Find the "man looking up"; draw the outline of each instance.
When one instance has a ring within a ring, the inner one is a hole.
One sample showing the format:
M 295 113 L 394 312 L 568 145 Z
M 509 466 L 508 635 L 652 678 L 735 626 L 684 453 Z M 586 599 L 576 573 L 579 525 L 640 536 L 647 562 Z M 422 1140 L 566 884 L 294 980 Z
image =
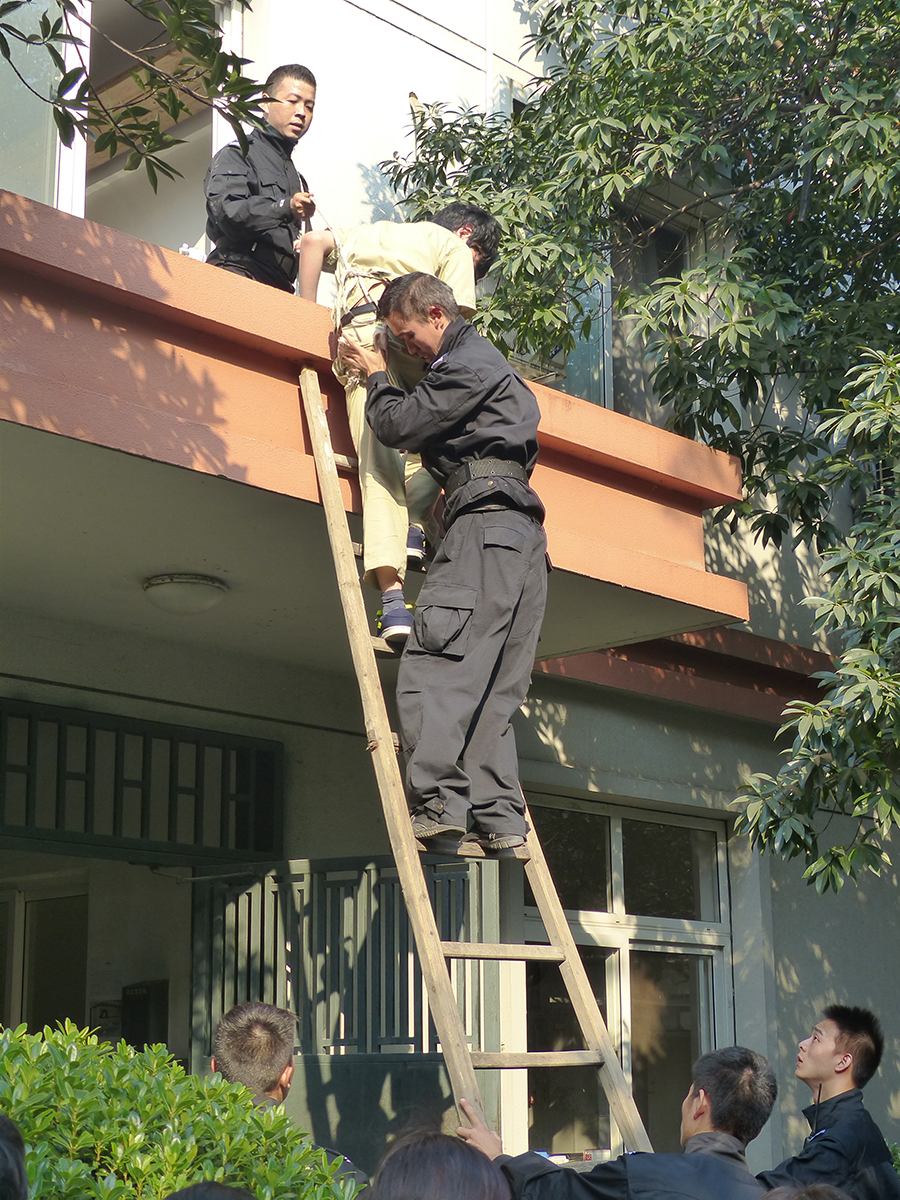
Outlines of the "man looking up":
M 890 1152 L 876 1124 L 863 1106 L 862 1090 L 878 1069 L 883 1053 L 884 1040 L 878 1019 L 866 1009 L 841 1005 L 828 1005 L 807 1039 L 800 1042 L 795 1075 L 810 1088 L 815 1102 L 802 1111 L 812 1129 L 800 1154 L 758 1177 L 769 1187 L 826 1183 L 842 1189 L 856 1200 L 900 1200 L 900 1178 L 894 1168 Z
M 460 1127 L 457 1134 L 497 1161 L 508 1178 L 515 1200 L 624 1200 L 641 1197 L 653 1200 L 668 1196 L 698 1200 L 758 1200 L 766 1188 L 750 1174 L 745 1161 L 745 1147 L 759 1134 L 770 1114 L 778 1093 L 774 1074 L 767 1059 L 748 1048 L 736 1046 L 712 1051 L 698 1059 L 693 1068 L 691 1086 L 681 1108 L 681 1155 L 641 1153 L 626 1154 L 583 1173 L 555 1165 L 547 1159 L 531 1152 L 514 1157 L 503 1156 L 500 1138 L 478 1119 L 473 1108 L 463 1101 L 472 1128 Z
M 345 338 L 338 345 L 345 362 L 366 372 L 368 393 L 366 417 L 380 443 L 421 454 L 423 465 L 444 489 L 446 531 L 420 593 L 411 633 L 399 668 L 397 692 L 401 747 L 407 755 L 407 795 L 415 835 L 424 849 L 481 856 L 486 851 L 508 854 L 525 843 L 526 828 L 512 720 L 529 687 L 546 598 L 547 572 L 543 506 L 528 482 L 537 458 L 539 410 L 533 393 L 497 350 L 464 321 L 449 285 L 420 271 L 390 282 L 380 297 L 377 314 L 409 354 L 425 360 L 427 374 L 409 394 L 390 380 L 381 348 L 368 349 Z
M 337 229 L 340 254 L 332 231 L 316 231 L 303 236 L 300 252 L 300 297 L 315 301 L 322 264 L 336 272 L 335 326 L 364 348 L 372 351 L 379 324 L 375 306 L 388 280 L 413 272 L 426 272 L 448 284 L 463 315 L 469 319 L 475 312 L 475 284 L 487 271 L 496 257 L 501 234 L 496 220 L 483 209 L 459 201 L 444 208 L 427 221 L 400 223 L 383 221 L 353 229 Z M 345 387 L 350 428 L 358 458 L 363 511 L 364 570 L 367 582 L 377 585 L 382 594 L 382 614 L 377 633 L 388 642 L 402 642 L 410 633 L 412 618 L 404 603 L 403 581 L 407 563 L 425 557 L 425 533 L 439 486 L 421 466 L 418 455 L 402 454 L 381 444 L 365 420 L 366 381 L 339 351 L 333 370 Z M 422 380 L 427 368 L 421 357 L 409 354 L 401 342 L 389 333 L 386 366 L 392 382 L 408 393 Z
M 294 1071 L 293 1053 L 296 1018 L 293 1013 L 262 1002 L 250 1001 L 235 1006 L 222 1017 L 215 1031 L 211 1069 L 220 1072 L 227 1082 L 242 1084 L 252 1092 L 256 1107 L 270 1107 L 283 1104 L 291 1087 Z M 343 1159 L 338 1175 L 347 1175 L 361 1185 L 368 1182 L 368 1177 L 337 1151 L 325 1148 L 329 1161 Z
M 286 64 L 275 69 L 266 82 L 262 102 L 268 123 L 265 129 L 254 129 L 249 136 L 249 146 L 245 157 L 235 139 L 215 155 L 206 176 L 207 235 L 216 245 L 206 261 L 292 294 L 298 270 L 293 244 L 301 226 L 316 210 L 306 182 L 298 173 L 290 157 L 295 146 L 311 127 L 316 99 L 316 79 L 310 71 L 299 64 Z

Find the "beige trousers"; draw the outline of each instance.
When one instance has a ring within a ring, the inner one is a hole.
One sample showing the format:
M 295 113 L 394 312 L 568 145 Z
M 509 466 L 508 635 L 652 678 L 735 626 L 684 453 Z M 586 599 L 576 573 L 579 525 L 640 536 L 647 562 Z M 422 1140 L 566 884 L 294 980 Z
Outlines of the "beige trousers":
M 363 562 L 366 582 L 377 587 L 374 568 L 391 567 L 404 579 L 408 530 L 411 524 L 420 525 L 434 541 L 436 530 L 432 509 L 441 487 L 422 466 L 419 456 L 386 447 L 377 440 L 365 419 L 366 378 L 351 370 L 338 358 L 334 364 L 334 374 L 344 384 L 351 435 L 358 458 L 363 511 Z M 388 374 L 392 382 L 410 393 L 428 371 L 424 360 L 408 355 L 399 341 L 389 334 Z M 375 333 L 383 329 L 374 314 L 366 314 L 347 324 L 344 333 L 368 349 L 374 348 Z

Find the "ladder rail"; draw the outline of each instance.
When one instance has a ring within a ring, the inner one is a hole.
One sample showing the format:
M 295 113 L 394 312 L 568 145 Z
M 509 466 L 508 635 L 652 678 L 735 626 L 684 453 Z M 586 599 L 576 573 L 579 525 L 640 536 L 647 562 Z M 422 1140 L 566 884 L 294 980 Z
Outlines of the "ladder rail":
M 419 958 L 430 1008 L 462 1124 L 467 1120 L 458 1104 L 464 1097 L 485 1118 L 474 1068 L 547 1066 L 596 1064 L 612 1115 L 628 1147 L 637 1150 L 653 1150 L 601 1014 L 561 904 L 527 806 L 529 860 L 524 867 L 551 945 L 542 947 L 441 942 L 411 824 L 367 618 L 337 472 L 348 460 L 334 454 L 316 370 L 305 368 L 300 372 L 300 388 L 353 661 L 358 681 L 368 743 L 398 875 Z M 470 1050 L 447 966 L 448 959 L 557 961 L 587 1046 L 585 1051 L 490 1053 Z
M 462 1021 L 451 984 L 412 829 L 370 635 L 317 374 L 311 367 L 300 373 L 300 388 L 316 465 L 319 486 L 362 703 L 367 737 L 402 891 L 415 940 L 430 1006 L 457 1106 L 464 1097 L 483 1115 L 483 1106 Z

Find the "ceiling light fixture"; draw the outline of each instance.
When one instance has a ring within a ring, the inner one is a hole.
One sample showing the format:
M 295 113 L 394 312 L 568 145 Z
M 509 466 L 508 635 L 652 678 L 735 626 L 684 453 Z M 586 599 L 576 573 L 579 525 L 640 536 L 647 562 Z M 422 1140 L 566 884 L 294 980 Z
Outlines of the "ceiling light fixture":
M 147 599 L 157 608 L 170 613 L 180 615 L 192 615 L 209 610 L 222 601 L 229 587 L 218 578 L 189 573 L 173 573 L 155 576 L 144 580 L 142 586 Z

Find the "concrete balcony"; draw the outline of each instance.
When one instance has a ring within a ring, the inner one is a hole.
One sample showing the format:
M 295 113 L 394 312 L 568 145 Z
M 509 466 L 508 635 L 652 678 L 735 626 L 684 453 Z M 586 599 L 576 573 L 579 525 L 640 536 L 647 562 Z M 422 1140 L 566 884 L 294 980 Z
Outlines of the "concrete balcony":
M 330 315 L 325 309 L 9 193 L 0 192 L 0 441 L 2 606 L 337 671 L 350 668 L 309 443 L 298 401 L 298 371 L 309 364 L 318 369 L 336 453 L 353 455 L 340 387 L 330 374 Z M 740 496 L 738 463 L 701 445 L 536 385 L 542 411 L 541 460 L 533 482 L 544 500 L 554 573 L 540 654 L 548 658 L 746 620 L 747 598 L 743 583 L 708 573 L 704 564 L 702 512 Z M 148 606 L 140 585 L 148 575 L 187 570 L 220 576 L 231 588 L 226 602 L 199 617 L 174 617 Z M 342 473 L 347 512 L 359 514 L 359 493 L 351 472 Z

